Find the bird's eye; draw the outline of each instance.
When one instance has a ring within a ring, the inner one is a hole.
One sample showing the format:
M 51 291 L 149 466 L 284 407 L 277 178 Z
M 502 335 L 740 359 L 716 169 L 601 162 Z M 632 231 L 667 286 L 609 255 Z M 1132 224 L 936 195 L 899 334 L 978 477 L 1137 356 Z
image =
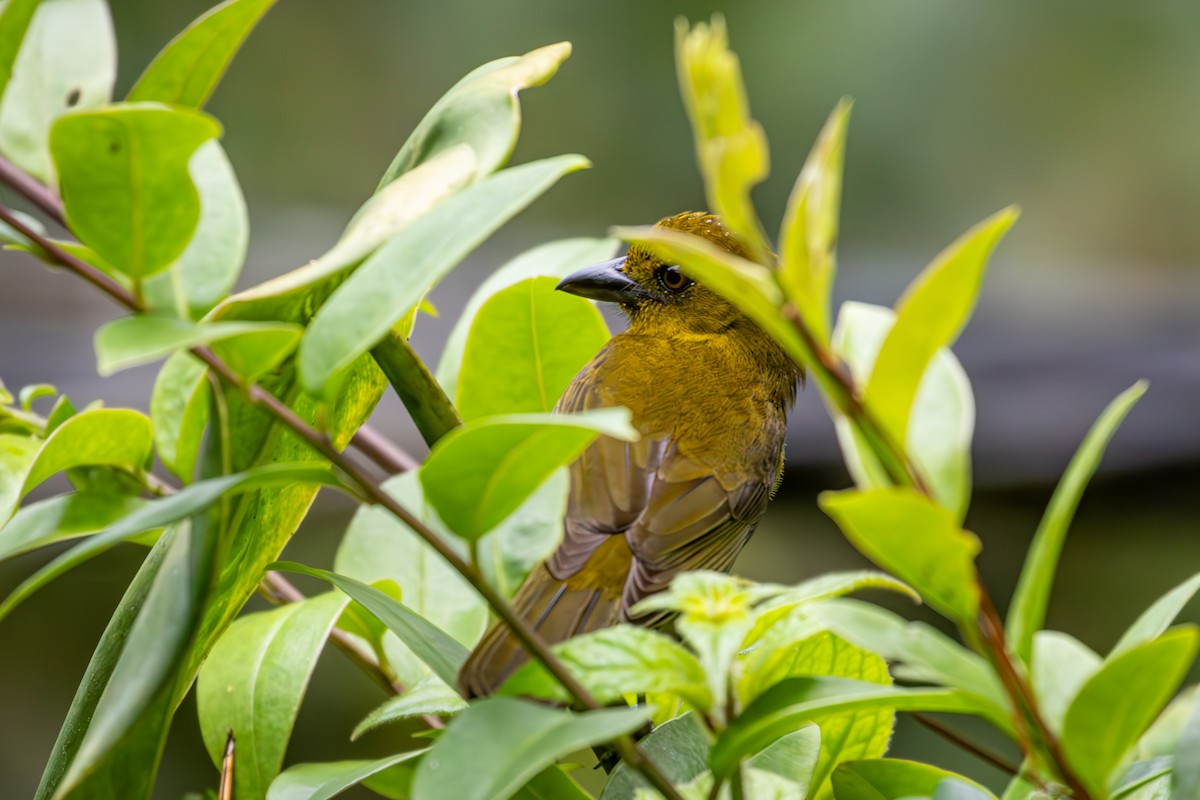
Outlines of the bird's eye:
M 683 274 L 680 270 L 678 266 L 669 266 L 659 271 L 658 276 L 660 282 L 665 289 L 674 293 L 680 292 L 691 286 L 694 282 Z

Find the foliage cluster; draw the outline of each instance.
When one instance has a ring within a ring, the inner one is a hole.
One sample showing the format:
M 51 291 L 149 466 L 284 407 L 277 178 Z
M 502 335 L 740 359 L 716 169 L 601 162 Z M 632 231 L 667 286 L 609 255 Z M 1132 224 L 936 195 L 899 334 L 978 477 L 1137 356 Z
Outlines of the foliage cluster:
M 755 212 L 749 192 L 767 173 L 766 137 L 750 115 L 736 57 L 727 47 L 723 23 L 678 28 L 678 72 L 710 205 L 751 247 L 743 260 L 677 230 L 619 229 L 733 300 L 804 366 L 831 412 L 855 488 L 822 494 L 820 503 L 854 545 L 885 571 L 824 575 L 792 586 L 758 585 L 716 573 L 687 573 L 645 606 L 679 612 L 675 636 L 621 625 L 546 649 L 505 601 L 559 539 L 566 483 L 563 468 L 597 436 L 635 437 L 624 409 L 552 417 L 556 396 L 609 334 L 591 303 L 553 290 L 556 275 L 613 254 L 615 239 L 554 241 L 514 259 L 481 284 L 433 371 L 407 345 L 429 290 L 485 238 L 586 160 L 572 154 L 505 168 L 521 124 L 517 92 L 548 80 L 570 52 L 565 43 L 485 64 L 458 82 L 418 125 L 339 240 L 311 264 L 230 296 L 245 256 L 249 223 L 236 176 L 220 144 L 221 125 L 202 109 L 231 59 L 272 0 L 228 0 L 191 24 L 151 62 L 124 101 L 111 100 L 115 48 L 104 0 L 8 0 L 0 12 L 0 150 L 5 181 L 76 238 L 54 239 L 39 219 L 0 205 L 6 243 L 89 280 L 132 312 L 95 333 L 101 374 L 165 358 L 145 413 L 93 404 L 80 410 L 49 385 L 0 396 L 0 558 L 71 543 L 0 603 L 0 618 L 71 567 L 125 541 L 149 548 L 90 663 L 45 770 L 38 798 L 149 797 L 172 715 L 194 686 L 205 745 L 223 775 L 221 797 L 317 800 L 361 783 L 387 798 L 587 798 L 567 760 L 587 746 L 609 743 L 621 757 L 600 798 L 994 798 L 981 784 L 930 765 L 885 758 L 896 712 L 977 715 L 1010 737 L 1018 754 L 1004 799 L 1195 797 L 1200 790 L 1200 716 L 1191 690 L 1169 704 L 1197 653 L 1197 628 L 1172 625 L 1200 578 L 1172 590 L 1137 619 L 1112 652 L 1102 656 L 1067 634 L 1043 629 L 1056 563 L 1076 505 L 1113 432 L 1145 388 L 1138 384 L 1112 402 L 1072 460 L 1037 532 L 1006 621 L 1000 618 L 974 567 L 980 540 L 962 527 L 969 503 L 973 400 L 969 380 L 949 348 L 973 311 L 989 254 L 1017 215 L 1005 209 L 967 232 L 921 272 L 893 309 L 854 303 L 830 310 L 848 103 L 835 108 L 796 183 L 775 248 Z M 428 726 L 429 746 L 365 760 L 284 765 L 288 739 L 317 657 L 332 642 L 392 694 L 352 735 L 413 718 Z M 456 671 L 493 613 L 513 627 L 534 657 L 496 697 L 468 704 L 453 691 Z M 323 486 L 360 500 L 331 570 L 275 561 Z M 432 448 L 419 466 L 363 425 L 390 383 Z M 927 603 L 957 626 L 962 642 L 846 594 L 882 587 Z M 36 487 L 65 472 L 71 492 L 23 503 Z M 282 573 L 319 578 L 331 591 L 305 598 Z M 342 450 L 349 446 L 393 475 L 381 483 Z M 280 607 L 238 617 L 256 589 Z M 629 735 L 654 724 L 636 747 Z

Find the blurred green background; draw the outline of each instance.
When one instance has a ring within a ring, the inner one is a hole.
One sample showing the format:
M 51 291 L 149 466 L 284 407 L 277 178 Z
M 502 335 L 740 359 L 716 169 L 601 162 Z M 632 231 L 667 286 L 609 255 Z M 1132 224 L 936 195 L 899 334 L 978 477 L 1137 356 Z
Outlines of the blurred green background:
M 978 491 L 968 523 L 985 541 L 981 566 L 1000 603 L 1006 600 L 1040 510 L 1074 447 L 1105 402 L 1139 377 L 1151 378 L 1151 390 L 1120 432 L 1081 510 L 1064 558 L 1049 624 L 1106 649 L 1146 603 L 1200 567 L 1200 420 L 1200 101 L 1200 6 L 1186 0 L 1127 2 L 892 0 L 585 3 L 361 0 L 282 0 L 251 38 L 208 108 L 226 125 L 224 141 L 249 201 L 253 237 L 243 287 L 295 267 L 324 251 L 373 186 L 409 130 L 452 82 L 486 60 L 566 39 L 575 53 L 550 84 L 523 94 L 525 126 L 514 162 L 572 151 L 590 156 L 595 169 L 569 177 L 466 262 L 433 296 L 443 317 L 421 322 L 415 341 L 421 352 L 434 359 L 458 310 L 480 278 L 517 252 L 554 237 L 603 234 L 612 224 L 643 223 L 704 203 L 673 71 L 672 23 L 681 14 L 695 20 L 723 10 L 744 68 L 753 110 L 773 146 L 773 175 L 755 194 L 768 229 L 774 229 L 812 139 L 839 96 L 856 99 L 848 145 L 838 296 L 890 304 L 917 270 L 968 226 L 1008 203 L 1020 203 L 1024 217 L 996 254 L 975 320 L 956 348 L 976 387 L 978 413 L 975 455 Z M 0 795 L 30 797 L 88 657 L 142 551 L 129 548 L 103 557 L 50 587 L 0 626 Z M 6 252 L 0 271 L 0 374 L 9 386 L 52 381 L 75 399 L 146 408 L 153 367 L 102 380 L 95 376 L 90 333 L 117 312 L 85 285 Z M 792 418 L 785 487 L 737 569 L 750 577 L 788 582 L 862 562 L 815 507 L 815 492 L 848 484 L 819 397 L 808 390 Z M 383 698 L 338 653 L 325 655 L 302 713 L 288 762 L 381 753 L 401 740 L 396 732 L 376 732 L 353 747 L 346 739 L 356 720 Z M 210 4 L 204 0 L 111 0 L 120 53 L 118 97 L 162 45 Z M 173 799 L 216 782 L 199 742 L 190 699 L 179 714 L 155 796 Z M 298 559 L 328 564 L 350 506 L 326 497 L 288 549 Z M 903 723 L 894 752 L 926 758 L 997 785 L 1001 775 Z M 375 422 L 419 454 L 423 448 L 391 397 L 381 405 Z M 6 592 L 51 556 L 43 552 L 0 566 L 0 591 Z

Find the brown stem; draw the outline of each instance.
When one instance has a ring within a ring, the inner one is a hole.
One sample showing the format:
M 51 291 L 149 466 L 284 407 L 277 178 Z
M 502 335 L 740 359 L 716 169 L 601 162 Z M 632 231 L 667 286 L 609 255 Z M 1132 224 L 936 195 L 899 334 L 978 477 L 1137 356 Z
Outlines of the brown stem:
M 579 682 L 553 653 L 543 639 L 516 613 L 512 607 L 484 578 L 478 569 L 465 561 L 438 535 L 411 514 L 356 465 L 333 446 L 329 439 L 295 414 L 291 408 L 258 385 L 248 384 L 207 347 L 197 347 L 189 351 L 206 364 L 224 382 L 244 395 L 248 402 L 264 408 L 308 443 L 359 485 L 369 501 L 382 506 L 406 524 L 432 547 L 481 594 L 496 614 L 513 633 L 526 651 L 546 668 L 584 708 L 595 710 L 603 707 Z M 0 203 L 0 217 L 44 250 L 51 258 L 100 288 L 128 309 L 141 310 L 136 299 L 106 275 L 63 250 L 45 237 L 22 223 L 8 208 Z M 632 738 L 627 735 L 614 739 L 613 746 L 630 767 L 636 769 L 668 800 L 683 800 L 659 768 L 638 750 Z
M 926 714 L 920 713 L 909 714 L 916 722 L 944 739 L 992 766 L 1014 777 L 1020 773 L 1019 767 L 1006 759 L 983 746 L 968 739 L 952 729 L 944 725 Z
M 63 203 L 58 194 L 52 189 L 36 180 L 4 157 L 0 155 L 0 181 L 8 185 L 20 193 L 60 225 L 66 227 Z

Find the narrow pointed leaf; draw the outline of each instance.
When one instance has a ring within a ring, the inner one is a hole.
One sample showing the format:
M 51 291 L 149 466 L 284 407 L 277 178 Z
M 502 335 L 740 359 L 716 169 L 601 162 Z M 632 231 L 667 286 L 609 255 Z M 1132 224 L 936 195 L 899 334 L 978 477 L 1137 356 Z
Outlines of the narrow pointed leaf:
M 274 4 L 275 0 L 228 0 L 206 12 L 194 21 L 158 54 L 132 88 L 128 97 L 129 102 L 154 101 L 199 109 L 206 103 L 245 39 L 265 12 Z
M 359 603 L 401 638 L 432 670 L 436 675 L 449 685 L 455 685 L 458 671 L 468 654 L 467 648 L 440 629 L 386 594 L 364 583 L 345 576 L 291 562 L 279 562 L 271 566 L 274 570 L 296 572 L 327 581 Z
M 691 28 L 681 19 L 676 26 L 676 63 L 681 92 L 694 134 L 698 165 L 704 179 L 709 206 L 746 242 L 756 262 L 770 264 L 769 245 L 750 196 L 751 189 L 767 177 L 769 169 L 769 157 L 766 138 L 761 126 L 751 116 L 737 55 L 729 49 L 724 19 L 717 17 L 707 24 L 699 23 Z
M 1059 557 L 1073 516 L 1088 482 L 1098 466 L 1108 444 L 1121 422 L 1147 389 L 1145 381 L 1135 384 L 1112 401 L 1091 428 L 1061 478 L 1036 532 L 1015 590 L 1006 622 L 1006 634 L 1016 655 L 1027 663 L 1031 653 L 1033 635 L 1043 625 Z
M 173 494 L 151 501 L 55 559 L 17 586 L 0 605 L 0 620 L 32 594 L 60 575 L 121 542 L 146 531 L 161 528 L 206 509 L 226 494 L 249 491 L 253 489 L 274 484 L 305 483 L 336 486 L 341 483 L 327 467 L 275 464 L 195 483 Z
M 316 314 L 302 339 L 298 356 L 300 374 L 306 390 L 317 396 L 327 396 L 353 361 L 382 340 L 389 330 L 417 305 L 435 284 L 486 238 L 565 175 L 588 165 L 580 156 L 561 156 L 511 168 L 474 184 L 445 201 L 401 231 L 365 261 L 346 282 L 339 286 Z
M 781 285 L 803 318 L 820 341 L 828 341 L 830 328 L 830 298 L 836 266 L 835 249 L 837 238 L 846 130 L 852 103 L 844 98 L 837 105 L 822 129 L 803 167 L 790 196 L 780 236 L 781 263 L 778 275 Z
M 911 412 L 919 387 L 931 360 L 939 350 L 952 344 L 968 320 L 975 305 L 988 258 L 1001 237 L 1016 220 L 1017 212 L 1010 207 L 974 227 L 937 257 L 908 288 L 896 307 L 896 320 L 881 348 L 864 391 L 866 405 L 877 414 L 884 432 L 904 450 L 908 441 Z
M 57 542 L 84 536 L 100 531 L 144 505 L 145 501 L 135 497 L 82 492 L 54 497 L 28 505 L 18 511 L 0 530 L 0 561 Z

